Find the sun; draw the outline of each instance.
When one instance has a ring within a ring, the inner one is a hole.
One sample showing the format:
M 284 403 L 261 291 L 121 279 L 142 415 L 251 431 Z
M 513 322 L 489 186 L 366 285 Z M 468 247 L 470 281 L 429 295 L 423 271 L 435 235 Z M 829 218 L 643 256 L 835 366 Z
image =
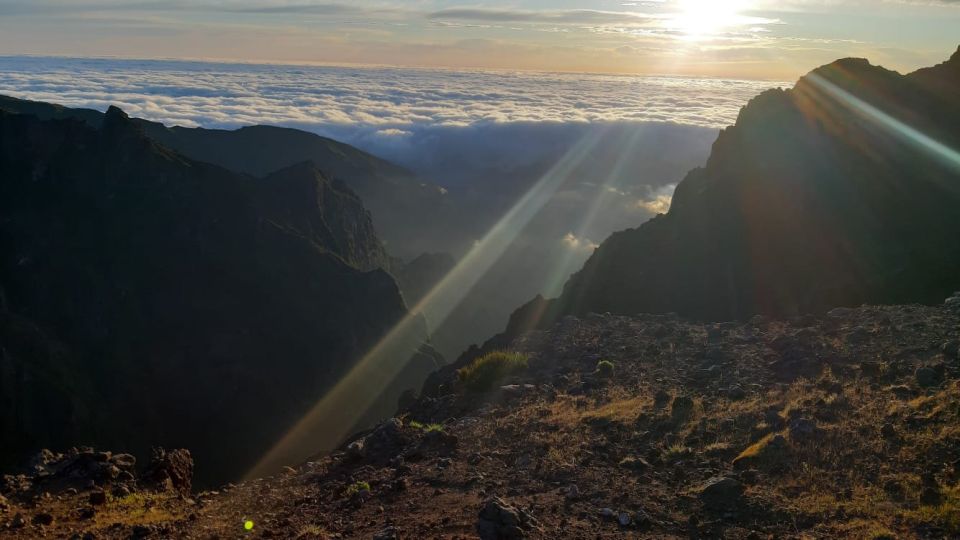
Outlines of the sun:
M 683 34 L 684 38 L 692 40 L 699 40 L 708 38 L 727 28 L 740 24 L 745 18 L 741 13 L 748 8 L 748 0 L 677 0 L 679 10 L 671 21 L 671 26 Z

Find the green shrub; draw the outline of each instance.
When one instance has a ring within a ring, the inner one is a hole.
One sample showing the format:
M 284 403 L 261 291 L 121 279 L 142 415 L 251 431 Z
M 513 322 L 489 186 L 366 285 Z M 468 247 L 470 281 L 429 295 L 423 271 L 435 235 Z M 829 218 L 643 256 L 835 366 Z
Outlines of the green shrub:
M 444 431 L 444 426 L 438 423 L 424 424 L 418 421 L 410 421 L 408 424 L 409 428 L 418 429 L 428 433 L 436 431 Z
M 477 358 L 465 367 L 457 371 L 458 380 L 470 391 L 481 392 L 490 390 L 497 382 L 510 375 L 518 373 L 526 369 L 528 364 L 528 358 L 525 354 L 502 351 L 496 351 Z
M 597 364 L 596 371 L 597 375 L 604 377 L 612 377 L 614 373 L 615 366 L 611 361 L 607 360 L 602 360 Z
M 352 484 L 347 488 L 346 493 L 347 496 L 353 496 L 364 491 L 371 492 L 371 488 L 369 483 L 364 481 L 359 481 Z

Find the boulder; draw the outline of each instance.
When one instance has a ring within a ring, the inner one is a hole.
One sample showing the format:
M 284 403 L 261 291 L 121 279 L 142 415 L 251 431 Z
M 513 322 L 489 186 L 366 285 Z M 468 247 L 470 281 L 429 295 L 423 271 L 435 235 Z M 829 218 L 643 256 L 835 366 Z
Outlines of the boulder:
M 403 424 L 398 418 L 392 418 L 380 424 L 368 435 L 364 438 L 363 443 L 364 453 L 366 458 L 381 461 L 385 461 L 390 459 L 397 455 L 409 440 L 403 431 Z
M 709 480 L 700 490 L 699 498 L 704 507 L 709 510 L 721 511 L 733 509 L 741 505 L 743 501 L 744 489 L 743 485 L 736 479 L 728 477 L 717 477 Z
M 168 451 L 162 448 L 154 448 L 151 458 L 144 477 L 145 481 L 155 489 L 175 491 L 184 494 L 189 494 L 191 490 L 194 465 L 191 453 L 185 449 L 172 450 Z
M 485 501 L 479 515 L 477 526 L 477 531 L 481 540 L 510 540 L 526 538 L 529 532 L 537 528 L 536 520 L 526 512 L 509 504 L 498 496 Z

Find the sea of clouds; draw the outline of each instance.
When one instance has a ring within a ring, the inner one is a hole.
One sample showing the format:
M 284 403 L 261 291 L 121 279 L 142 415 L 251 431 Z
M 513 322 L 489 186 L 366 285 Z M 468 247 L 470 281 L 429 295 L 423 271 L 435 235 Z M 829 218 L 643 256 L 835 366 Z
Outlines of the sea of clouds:
M 746 101 L 775 82 L 553 73 L 470 71 L 376 67 L 339 67 L 216 63 L 188 61 L 0 57 L 0 93 L 18 97 L 102 110 L 117 104 L 131 115 L 173 125 L 229 128 L 252 124 L 271 124 L 306 129 L 388 157 L 406 152 L 404 141 L 416 140 L 421 131 L 436 137 L 436 130 L 489 124 L 534 123 L 661 122 L 715 128 L 731 124 Z

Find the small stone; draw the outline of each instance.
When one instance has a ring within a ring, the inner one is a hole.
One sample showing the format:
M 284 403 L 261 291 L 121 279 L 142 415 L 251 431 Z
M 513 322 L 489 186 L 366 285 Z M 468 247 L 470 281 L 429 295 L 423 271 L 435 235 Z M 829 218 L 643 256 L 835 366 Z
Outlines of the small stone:
M 46 526 L 52 525 L 54 521 L 54 517 L 48 513 L 42 512 L 37 514 L 33 517 L 32 521 L 33 525 Z
M 388 526 L 374 534 L 373 540 L 400 540 L 399 531 L 396 527 L 392 526 Z
M 619 524 L 624 527 L 629 526 L 632 522 L 632 518 L 629 512 L 619 512 L 617 519 Z
M 960 359 L 960 341 L 956 340 L 952 340 L 944 343 L 941 347 L 941 351 L 943 356 L 945 360 L 950 361 L 955 361 Z
M 360 459 L 365 456 L 365 450 L 364 439 L 359 439 L 352 442 L 346 447 L 346 451 L 349 458 Z
M 942 375 L 932 368 L 928 367 L 920 367 L 915 372 L 915 378 L 918 385 L 922 388 L 928 388 L 940 385 L 943 381 Z
M 741 386 L 735 385 L 728 388 L 727 393 L 728 398 L 734 401 L 738 401 L 742 400 L 746 398 L 746 392 Z
M 565 498 L 569 500 L 577 500 L 580 496 L 580 492 L 578 487 L 576 484 L 572 484 L 565 489 Z
M 98 490 L 90 493 L 88 499 L 89 504 L 96 506 L 100 506 L 106 504 L 107 500 L 107 495 L 103 490 Z
M 645 471 L 651 468 L 650 462 L 641 457 L 628 456 L 619 462 L 620 467 L 621 467 L 636 471 Z
M 662 389 L 657 391 L 654 397 L 654 407 L 657 409 L 661 409 L 665 407 L 670 401 L 672 396 L 669 393 Z
M 117 454 L 112 456 L 111 461 L 113 464 L 122 469 L 131 469 L 135 467 L 136 463 L 136 459 L 133 455 L 129 454 Z

